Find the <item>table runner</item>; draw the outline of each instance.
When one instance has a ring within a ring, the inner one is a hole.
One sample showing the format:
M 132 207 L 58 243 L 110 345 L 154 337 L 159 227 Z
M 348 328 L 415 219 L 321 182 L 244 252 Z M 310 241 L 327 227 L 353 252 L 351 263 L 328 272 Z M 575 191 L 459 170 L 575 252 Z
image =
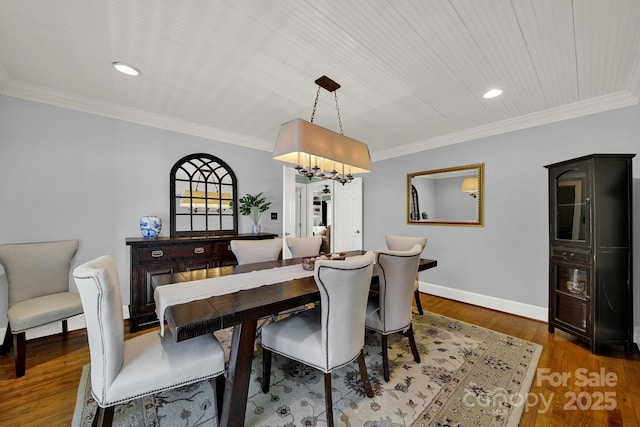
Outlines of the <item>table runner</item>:
M 220 277 L 159 286 L 154 290 L 154 298 L 156 305 L 156 313 L 161 326 L 160 334 L 164 337 L 164 311 L 170 306 L 244 290 L 306 277 L 313 276 L 314 272 L 303 270 L 300 264 L 228 275 Z

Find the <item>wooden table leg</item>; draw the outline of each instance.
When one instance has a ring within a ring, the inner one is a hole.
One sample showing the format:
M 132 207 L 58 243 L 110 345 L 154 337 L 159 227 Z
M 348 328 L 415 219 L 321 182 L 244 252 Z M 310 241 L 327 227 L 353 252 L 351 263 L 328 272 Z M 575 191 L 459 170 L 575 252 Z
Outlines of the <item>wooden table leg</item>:
M 220 427 L 238 426 L 242 427 L 244 424 L 249 385 L 254 349 L 255 336 L 257 324 L 257 319 L 247 320 L 241 324 L 234 326 L 231 343 L 229 364 L 227 369 L 226 382 L 220 423 Z

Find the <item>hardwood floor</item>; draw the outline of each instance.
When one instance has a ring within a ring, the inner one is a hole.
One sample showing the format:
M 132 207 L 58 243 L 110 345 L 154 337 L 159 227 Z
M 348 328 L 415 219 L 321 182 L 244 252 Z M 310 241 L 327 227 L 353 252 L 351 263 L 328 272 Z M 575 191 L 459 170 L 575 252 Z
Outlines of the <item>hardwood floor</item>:
M 538 343 L 544 347 L 538 367 L 538 374 L 534 380 L 528 398 L 529 407 L 523 414 L 520 426 L 640 426 L 640 355 L 637 348 L 632 356 L 626 356 L 621 348 L 611 348 L 599 355 L 593 356 L 586 345 L 577 342 L 571 337 L 561 332 L 549 334 L 545 323 L 423 294 L 421 298 L 423 309 Z M 27 371 L 24 377 L 15 379 L 13 354 L 0 358 L 0 426 L 70 426 L 82 367 L 90 361 L 85 330 L 71 331 L 65 341 L 59 335 L 27 341 Z
M 640 355 L 637 348 L 632 356 L 625 355 L 622 346 L 610 348 L 598 355 L 592 355 L 587 345 L 576 341 L 572 336 L 556 330 L 555 334 L 550 334 L 546 323 L 422 294 L 421 301 L 425 310 L 440 314 L 540 344 L 543 348 L 536 375 L 528 396 L 526 408 L 519 426 L 640 426 Z

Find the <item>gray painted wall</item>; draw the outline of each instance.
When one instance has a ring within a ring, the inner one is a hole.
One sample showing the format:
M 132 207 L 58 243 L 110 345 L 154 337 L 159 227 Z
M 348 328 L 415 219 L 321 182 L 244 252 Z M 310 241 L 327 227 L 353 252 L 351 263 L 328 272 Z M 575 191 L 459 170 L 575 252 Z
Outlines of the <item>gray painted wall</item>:
M 282 165 L 272 160 L 270 153 L 112 119 L 4 96 L 0 96 L 0 243 L 43 241 L 75 238 L 80 240 L 79 250 L 74 260 L 74 266 L 104 254 L 112 254 L 118 266 L 124 304 L 129 303 L 129 247 L 124 244 L 127 237 L 140 237 L 139 218 L 145 215 L 159 215 L 163 221 L 162 235 L 169 235 L 169 172 L 174 163 L 187 154 L 205 152 L 220 157 L 233 169 L 238 180 L 238 195 L 263 191 L 272 202 L 272 209 L 263 215 L 260 222 L 264 232 L 281 233 L 281 214 L 276 222 L 270 219 L 270 212 L 282 212 Z M 0 283 L 0 328 L 6 327 L 6 284 Z M 248 217 L 240 217 L 239 232 L 251 233 L 251 223 Z
M 384 234 L 427 236 L 429 240 L 424 252 L 425 257 L 438 259 L 438 267 L 422 273 L 419 280 L 454 290 L 473 293 L 547 309 L 548 303 L 548 207 L 547 170 L 544 165 L 593 153 L 638 153 L 640 149 L 640 106 L 634 106 L 440 148 L 373 163 L 373 172 L 364 176 L 364 247 L 369 248 L 384 247 Z M 485 163 L 484 227 L 417 225 L 406 223 L 406 173 L 464 165 L 474 163 Z M 633 159 L 634 195 L 634 269 L 636 273 L 634 288 L 634 325 L 640 326 L 640 223 L 640 156 Z
M 548 275 L 547 172 L 543 165 L 592 153 L 638 153 L 640 146 L 640 105 L 495 136 L 373 163 L 373 172 L 364 175 L 364 248 L 369 249 L 384 247 L 384 234 L 423 235 L 430 238 L 423 256 L 438 259 L 438 267 L 421 274 L 421 281 L 460 291 L 546 308 Z M 79 238 L 80 246 L 74 265 L 104 254 L 112 254 L 118 265 L 125 304 L 129 297 L 129 249 L 123 244 L 126 237 L 139 236 L 138 221 L 142 215 L 157 214 L 166 222 L 162 234 L 168 235 L 168 177 L 171 166 L 185 154 L 205 152 L 218 156 L 230 165 L 238 176 L 239 195 L 263 191 L 273 202 L 271 211 L 279 212 L 279 219 L 272 222 L 267 214 L 261 221 L 264 231 L 281 234 L 282 166 L 271 159 L 270 153 L 27 101 L 0 95 L 0 243 L 6 243 Z M 485 227 L 410 225 L 406 223 L 406 173 L 461 165 L 485 162 Z M 640 184 L 640 158 L 634 158 L 634 270 L 640 272 Z M 0 282 L 0 328 L 6 327 L 6 291 Z M 640 326 L 640 279 L 635 278 L 635 326 Z M 251 224 L 247 217 L 240 217 L 240 232 L 249 232 Z

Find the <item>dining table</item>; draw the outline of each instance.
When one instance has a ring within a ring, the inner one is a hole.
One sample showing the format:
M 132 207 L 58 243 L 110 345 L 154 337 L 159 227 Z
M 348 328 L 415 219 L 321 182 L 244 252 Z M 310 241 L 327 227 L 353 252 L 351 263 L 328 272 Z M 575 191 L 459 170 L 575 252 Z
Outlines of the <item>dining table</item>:
M 263 318 L 275 315 L 283 311 L 319 301 L 320 294 L 312 274 L 305 277 L 199 299 L 166 307 L 163 313 L 166 325 L 173 337 L 178 342 L 233 326 L 226 376 L 224 393 L 219 425 L 224 426 L 244 426 L 251 369 L 258 321 Z M 225 276 L 260 271 L 267 271 L 281 267 L 302 264 L 302 258 L 292 258 L 249 264 L 228 266 L 157 275 L 152 276 L 152 287 L 180 284 L 186 285 L 199 280 L 220 278 Z M 437 260 L 422 258 L 418 270 L 423 271 L 437 266 Z M 372 276 L 372 286 L 377 284 L 378 272 L 374 264 Z M 361 255 L 367 251 L 351 251 L 346 253 L 347 257 Z

